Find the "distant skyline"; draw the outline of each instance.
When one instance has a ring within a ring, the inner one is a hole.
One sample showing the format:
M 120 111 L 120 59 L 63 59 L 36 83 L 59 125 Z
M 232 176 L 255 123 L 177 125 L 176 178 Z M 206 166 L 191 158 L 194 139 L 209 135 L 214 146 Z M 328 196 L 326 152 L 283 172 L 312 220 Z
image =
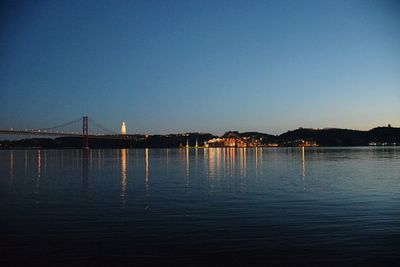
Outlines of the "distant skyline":
M 108 128 L 120 131 L 122 121 L 126 122 L 128 133 L 145 133 L 208 132 L 219 134 L 231 130 L 264 132 L 276 135 L 298 127 L 311 128 L 333 127 L 365 130 L 389 124 L 400 128 L 400 1 L 160 1 L 33 1 L 1 1 L 0 9 L 0 128 L 43 128 L 87 115 Z

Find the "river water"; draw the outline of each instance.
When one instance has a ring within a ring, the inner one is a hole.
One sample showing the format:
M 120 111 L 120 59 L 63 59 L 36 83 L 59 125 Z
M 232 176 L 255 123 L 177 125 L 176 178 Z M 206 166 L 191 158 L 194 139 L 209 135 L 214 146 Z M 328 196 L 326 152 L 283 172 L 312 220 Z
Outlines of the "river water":
M 395 266 L 400 257 L 400 147 L 361 148 L 269 148 L 151 149 L 80 150 L 0 150 L 0 208 L 1 214 L 0 265 L 107 266 L 115 265 L 134 266 L 168 266 L 185 265 L 196 266 L 315 265 L 344 265 Z

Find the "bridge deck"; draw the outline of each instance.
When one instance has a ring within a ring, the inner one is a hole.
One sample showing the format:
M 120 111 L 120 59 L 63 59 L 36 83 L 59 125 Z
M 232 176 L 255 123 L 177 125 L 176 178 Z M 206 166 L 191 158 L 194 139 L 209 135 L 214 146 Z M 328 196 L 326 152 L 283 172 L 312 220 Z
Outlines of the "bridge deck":
M 0 129 L 0 134 L 9 135 L 29 135 L 46 136 L 67 137 L 78 137 L 82 138 L 85 136 L 81 133 L 59 132 L 44 131 L 34 130 L 8 130 Z M 116 135 L 94 134 L 89 134 L 88 137 L 91 138 L 95 138 L 116 139 L 132 139 L 132 137 L 128 135 Z

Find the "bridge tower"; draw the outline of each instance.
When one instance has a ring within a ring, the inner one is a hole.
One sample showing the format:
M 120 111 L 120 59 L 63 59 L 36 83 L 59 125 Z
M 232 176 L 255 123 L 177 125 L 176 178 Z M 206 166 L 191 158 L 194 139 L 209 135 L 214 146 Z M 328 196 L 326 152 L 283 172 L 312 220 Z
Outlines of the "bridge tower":
M 88 143 L 89 128 L 88 121 L 88 116 L 83 116 L 83 148 L 89 148 Z

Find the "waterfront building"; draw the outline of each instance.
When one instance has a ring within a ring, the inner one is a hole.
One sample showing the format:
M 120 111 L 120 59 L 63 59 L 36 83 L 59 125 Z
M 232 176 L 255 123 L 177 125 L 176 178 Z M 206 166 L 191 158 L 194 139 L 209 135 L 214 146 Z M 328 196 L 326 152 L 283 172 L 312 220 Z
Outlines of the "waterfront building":
M 283 145 L 283 146 L 290 147 L 315 147 L 319 146 L 316 141 L 312 140 L 298 139 L 297 140 L 293 140 L 284 142 Z
M 261 147 L 262 145 L 261 140 L 248 137 L 236 137 L 228 136 L 230 137 L 218 138 L 214 138 L 207 141 L 206 142 L 206 147 L 237 147 L 241 148 L 246 147 Z

